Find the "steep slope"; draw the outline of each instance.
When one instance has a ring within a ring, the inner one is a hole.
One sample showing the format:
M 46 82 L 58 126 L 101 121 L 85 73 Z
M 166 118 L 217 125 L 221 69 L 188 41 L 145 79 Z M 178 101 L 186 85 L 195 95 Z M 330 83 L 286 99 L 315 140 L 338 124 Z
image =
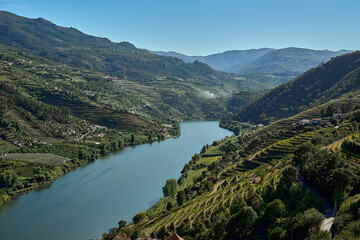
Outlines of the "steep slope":
M 328 62 L 308 71 L 299 77 L 274 89 L 263 96 L 259 99 L 240 111 L 232 118 L 237 121 L 247 121 L 262 122 L 273 119 L 277 119 L 293 115 L 311 107 L 318 105 L 360 88 L 359 67 L 360 69 L 360 51 L 343 55 L 335 58 Z
M 123 225 L 105 235 L 104 239 L 111 239 L 117 235 L 138 236 L 151 236 L 163 239 L 175 232 L 185 239 L 292 239 L 296 240 L 311 239 L 332 239 L 318 236 L 318 230 L 324 219 L 331 214 L 335 201 L 342 209 L 340 216 L 336 218 L 337 226 L 333 233 L 342 240 L 346 233 L 342 231 L 348 222 L 359 221 L 359 176 L 360 170 L 358 166 L 360 159 L 359 153 L 360 139 L 359 134 L 360 110 L 350 111 L 336 121 L 322 117 L 323 122 L 315 126 L 292 125 L 295 120 L 321 116 L 322 111 L 335 102 L 338 108 L 352 103 L 355 109 L 360 107 L 360 98 L 355 96 L 338 99 L 300 113 L 293 117 L 284 119 L 246 134 L 235 135 L 215 142 L 210 146 L 204 146 L 200 154 L 195 154 L 189 163 L 184 166 L 181 177 L 177 181 L 179 186 L 173 185 L 174 195 L 166 195 L 156 204 L 145 212 L 135 215 L 129 226 Z M 330 152 L 327 148 L 341 141 L 351 140 L 351 144 L 343 145 Z M 356 203 L 350 207 L 349 200 L 354 200 L 352 196 L 357 196 Z M 330 236 L 330 231 L 321 235 Z M 354 229 L 354 236 L 358 236 L 356 229 Z M 165 184 L 166 189 L 171 184 Z

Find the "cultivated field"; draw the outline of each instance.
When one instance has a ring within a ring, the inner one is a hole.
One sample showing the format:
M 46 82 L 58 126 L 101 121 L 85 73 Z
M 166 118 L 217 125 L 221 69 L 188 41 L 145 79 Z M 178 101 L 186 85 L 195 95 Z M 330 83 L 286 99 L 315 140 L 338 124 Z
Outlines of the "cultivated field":
M 8 153 L 1 157 L 3 159 L 26 161 L 45 164 L 51 166 L 59 166 L 72 159 L 68 158 L 67 158 L 59 156 L 53 154 L 43 153 Z

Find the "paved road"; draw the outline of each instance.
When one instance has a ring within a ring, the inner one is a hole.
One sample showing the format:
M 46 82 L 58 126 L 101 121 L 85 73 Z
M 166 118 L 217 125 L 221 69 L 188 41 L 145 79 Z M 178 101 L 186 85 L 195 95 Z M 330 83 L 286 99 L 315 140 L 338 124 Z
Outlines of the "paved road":
M 322 223 L 320 229 L 320 230 L 324 231 L 328 231 L 330 232 L 332 226 L 334 221 L 334 217 L 329 217 L 331 218 L 326 218 Z
M 325 198 L 322 194 L 318 192 L 309 185 L 305 179 L 301 176 L 299 167 L 297 167 L 299 174 L 299 181 L 303 184 L 303 188 L 306 190 L 308 189 L 314 193 L 317 196 L 324 200 L 324 207 L 325 211 L 324 216 L 325 214 L 325 220 L 322 222 L 320 230 L 321 229 L 322 230 L 331 232 L 331 228 L 333 224 L 334 220 L 334 214 L 335 214 L 334 210 L 335 208 L 333 204 Z

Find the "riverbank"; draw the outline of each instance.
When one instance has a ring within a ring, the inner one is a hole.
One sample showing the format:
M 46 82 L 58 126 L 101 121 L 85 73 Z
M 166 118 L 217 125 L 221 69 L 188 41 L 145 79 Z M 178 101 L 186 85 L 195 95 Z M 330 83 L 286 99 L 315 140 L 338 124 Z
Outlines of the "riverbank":
M 0 207 L 4 206 L 22 194 L 51 184 L 61 177 L 79 167 L 84 166 L 100 158 L 130 146 L 136 146 L 142 144 L 150 143 L 167 140 L 168 138 L 179 137 L 181 133 L 178 124 L 169 125 L 160 132 L 149 134 L 136 134 L 132 133 L 119 135 L 112 132 L 108 132 L 113 134 L 104 135 L 100 138 L 89 141 L 84 139 L 80 140 L 63 141 L 50 145 L 22 148 L 11 152 L 20 155 L 34 155 L 33 161 L 14 159 L 7 159 L 5 154 L 0 162 L 0 167 L 3 172 L 0 177 Z M 53 165 L 53 161 L 36 161 L 40 154 L 44 154 L 44 152 L 56 154 L 53 157 L 64 157 L 71 158 L 71 161 L 66 161 L 59 165 Z
M 181 135 L 176 138 L 172 138 L 162 141 L 139 145 L 135 147 L 128 147 L 115 153 L 110 154 L 82 167 L 79 167 L 60 178 L 47 188 L 33 191 L 22 195 L 0 210 L 0 239 L 5 240 L 26 238 L 31 240 L 42 239 L 54 240 L 73 239 L 96 239 L 104 232 L 108 231 L 109 227 L 116 226 L 118 221 L 122 219 L 129 222 L 136 213 L 146 210 L 163 195 L 161 189 L 168 178 L 179 178 L 181 170 L 194 154 L 199 152 L 204 145 L 212 143 L 216 140 L 221 139 L 233 133 L 219 127 L 217 121 L 181 122 Z

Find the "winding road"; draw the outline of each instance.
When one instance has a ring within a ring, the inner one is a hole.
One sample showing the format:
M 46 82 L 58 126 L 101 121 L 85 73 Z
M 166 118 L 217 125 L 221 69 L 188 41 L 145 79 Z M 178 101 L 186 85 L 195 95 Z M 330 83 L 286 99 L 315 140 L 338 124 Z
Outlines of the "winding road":
M 335 217 L 336 213 L 335 212 L 335 206 L 329 201 L 320 193 L 310 186 L 308 182 L 304 179 L 300 173 L 300 169 L 299 166 L 297 167 L 299 174 L 299 180 L 302 184 L 304 189 L 312 191 L 315 195 L 324 200 L 324 204 L 325 214 L 324 212 L 325 218 L 321 225 L 320 230 L 327 231 L 331 232 L 331 228 L 333 224 Z

